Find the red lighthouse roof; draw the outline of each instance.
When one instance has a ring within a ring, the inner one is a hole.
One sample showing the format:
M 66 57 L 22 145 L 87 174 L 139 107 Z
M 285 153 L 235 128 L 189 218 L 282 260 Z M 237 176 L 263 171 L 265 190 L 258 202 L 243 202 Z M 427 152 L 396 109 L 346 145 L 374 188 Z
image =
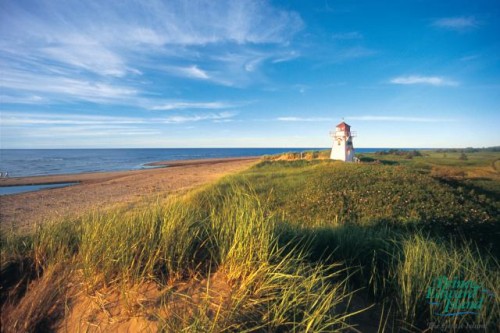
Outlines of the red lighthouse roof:
M 350 125 L 346 124 L 345 122 L 342 122 L 336 126 L 337 128 L 341 130 L 345 130 L 349 131 L 350 129 Z

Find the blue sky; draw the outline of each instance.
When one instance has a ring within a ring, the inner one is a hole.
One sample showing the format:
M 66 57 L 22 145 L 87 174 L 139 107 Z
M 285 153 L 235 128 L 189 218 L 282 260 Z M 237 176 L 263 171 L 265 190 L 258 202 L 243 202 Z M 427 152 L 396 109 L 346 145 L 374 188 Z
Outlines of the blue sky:
M 283 1 L 93 1 L 57 0 L 43 1 L 3 0 L 0 4 L 0 56 L 1 148 L 187 147 L 326 147 L 330 145 L 329 131 L 344 118 L 359 135 L 354 141 L 355 147 L 478 147 L 500 145 L 500 6 L 498 1 Z

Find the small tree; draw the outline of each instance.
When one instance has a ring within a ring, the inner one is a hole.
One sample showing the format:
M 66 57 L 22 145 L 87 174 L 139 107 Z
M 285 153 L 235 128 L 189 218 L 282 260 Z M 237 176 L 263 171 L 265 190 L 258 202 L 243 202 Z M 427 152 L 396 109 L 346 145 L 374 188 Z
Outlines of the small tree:
M 459 160 L 468 160 L 467 155 L 463 152 L 462 152 L 459 158 Z

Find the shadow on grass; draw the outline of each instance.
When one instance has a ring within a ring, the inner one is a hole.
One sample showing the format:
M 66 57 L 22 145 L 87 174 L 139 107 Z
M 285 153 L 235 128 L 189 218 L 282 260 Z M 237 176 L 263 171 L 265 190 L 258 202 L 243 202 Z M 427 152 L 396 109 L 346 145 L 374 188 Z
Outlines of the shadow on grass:
M 396 161 L 390 160 L 383 160 L 372 158 L 373 157 L 360 156 L 360 161 L 363 163 L 382 164 L 383 165 L 399 165 L 400 163 Z
M 429 225 L 425 226 L 425 230 L 429 230 L 431 234 L 451 235 L 458 242 L 465 240 L 477 244 L 479 249 L 491 252 L 497 259 L 500 259 L 500 244 L 497 239 L 500 239 L 500 200 L 499 193 L 474 184 L 472 180 L 468 179 L 464 180 L 435 178 L 441 183 L 450 186 L 463 201 L 482 208 L 489 216 L 489 221 L 486 222 L 482 221 L 471 220 L 476 215 L 471 212 L 470 216 L 465 216 L 471 219 L 465 222 L 456 223 Z M 492 181 L 487 178 L 480 181 Z
M 296 224 L 282 222 L 278 224 L 276 233 L 279 240 L 279 244 L 291 252 L 301 248 L 306 254 L 305 258 L 314 263 L 344 263 L 346 270 L 344 275 L 353 291 L 361 289 L 360 295 L 366 304 L 377 303 L 373 311 L 380 306 L 393 307 L 399 313 L 400 319 L 420 329 L 425 329 L 431 315 L 429 306 L 425 296 L 425 291 L 431 281 L 443 274 L 454 274 L 461 271 L 474 270 L 469 256 L 464 264 L 455 256 L 448 259 L 447 254 L 462 253 L 492 263 L 491 269 L 495 269 L 495 260 L 489 261 L 491 253 L 486 250 L 480 251 L 481 242 L 471 243 L 470 233 L 479 228 L 482 234 L 489 233 L 485 225 L 471 225 L 469 229 L 457 229 L 453 232 L 446 228 L 430 228 L 428 223 L 417 222 L 404 225 L 383 221 L 376 221 L 369 225 L 344 224 L 339 226 L 307 228 Z M 437 264 L 440 261 L 452 260 L 451 266 L 447 268 Z M 473 280 L 481 281 L 484 272 L 474 272 Z M 402 289 L 409 279 L 414 284 L 411 291 Z M 433 249 L 440 251 L 439 258 L 432 257 Z M 411 304 L 411 308 L 403 310 L 403 305 Z M 417 266 L 421 265 L 431 265 L 426 268 Z M 420 269 L 428 271 L 420 273 Z
M 14 303 L 24 296 L 30 282 L 38 277 L 41 273 L 36 270 L 33 260 L 30 258 L 24 258 L 17 261 L 11 261 L 2 266 L 0 272 L 0 283 L 2 291 L 0 295 L 0 308 L 4 305 L 7 300 Z
M 324 262 L 328 263 L 343 262 L 345 266 L 350 268 L 349 274 L 353 274 L 349 279 L 354 287 L 367 287 L 366 283 L 374 276 L 385 276 L 391 266 L 396 265 L 395 258 L 401 258 L 401 243 L 405 234 L 391 228 L 386 223 L 381 222 L 368 226 L 361 226 L 353 224 L 346 224 L 341 226 L 329 227 L 304 228 L 290 223 L 279 223 L 277 229 L 278 241 L 281 246 L 292 251 L 296 249 L 303 249 L 306 254 L 306 258 L 312 262 Z M 376 286 L 378 282 L 374 281 L 372 285 Z
M 492 180 L 488 178 L 480 178 L 461 180 L 451 179 L 435 178 L 442 183 L 450 186 L 456 190 L 463 191 L 465 190 L 468 193 L 474 193 L 478 195 L 482 195 L 497 201 L 500 199 L 500 193 L 497 191 L 487 189 L 474 183 L 475 182 L 481 182 L 492 183 Z M 476 199 L 476 196 L 470 195 L 468 199 L 472 200 Z

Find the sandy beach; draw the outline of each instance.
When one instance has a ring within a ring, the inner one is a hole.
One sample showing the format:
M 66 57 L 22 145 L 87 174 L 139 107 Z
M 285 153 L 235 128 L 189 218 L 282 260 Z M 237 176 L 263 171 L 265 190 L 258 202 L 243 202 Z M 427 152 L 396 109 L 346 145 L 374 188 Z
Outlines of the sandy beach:
M 16 230 L 29 231 L 34 224 L 57 219 L 68 216 L 78 216 L 94 209 L 100 209 L 118 204 L 135 203 L 145 198 L 182 191 L 213 181 L 225 175 L 242 170 L 249 167 L 258 161 L 258 157 L 234 158 L 155 162 L 148 165 L 157 168 L 128 171 L 88 173 L 0 179 L 0 186 L 31 185 L 54 184 L 76 182 L 80 184 L 72 186 L 4 196 L 0 197 L 0 213 L 1 229 L 5 230 L 12 229 Z

